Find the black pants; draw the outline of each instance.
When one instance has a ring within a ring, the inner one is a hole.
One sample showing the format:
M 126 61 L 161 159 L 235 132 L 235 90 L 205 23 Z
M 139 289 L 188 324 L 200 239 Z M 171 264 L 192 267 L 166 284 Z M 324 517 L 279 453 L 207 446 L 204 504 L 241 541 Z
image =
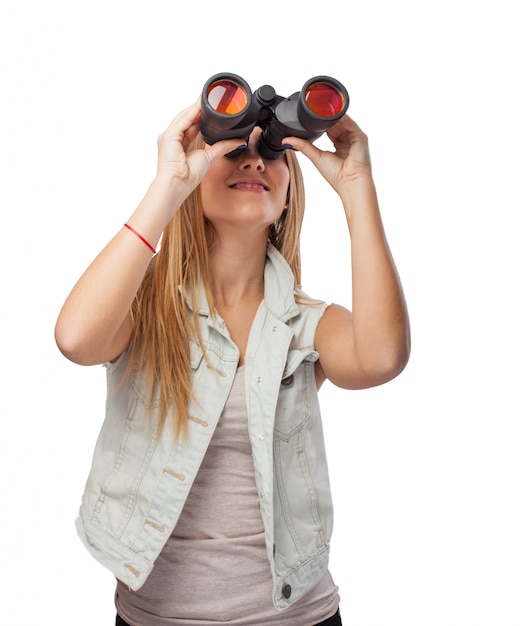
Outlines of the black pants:
M 342 626 L 342 623 L 339 610 L 332 617 L 327 619 L 322 622 L 315 625 L 316 626 Z M 116 621 L 116 626 L 131 626 L 126 622 L 117 614 Z

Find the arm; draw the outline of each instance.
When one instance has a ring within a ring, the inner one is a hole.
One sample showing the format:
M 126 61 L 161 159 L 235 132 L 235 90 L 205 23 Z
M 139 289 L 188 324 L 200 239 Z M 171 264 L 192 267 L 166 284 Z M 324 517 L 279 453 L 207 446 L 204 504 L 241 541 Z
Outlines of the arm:
M 55 337 L 58 347 L 65 356 L 78 364 L 91 365 L 113 360 L 121 354 L 129 343 L 132 332 L 131 306 L 151 260 L 151 250 L 134 234 L 124 226 L 111 240 L 90 265 L 73 288 L 62 308 L 55 327 Z M 199 183 L 212 161 L 238 146 L 239 140 L 220 141 L 204 150 L 187 151 L 189 145 L 199 132 L 200 104 L 196 103 L 176 116 L 168 128 L 159 138 L 158 144 L 159 150 L 157 174 L 140 204 L 127 222 L 152 245 L 156 246 L 165 227 L 178 210 L 184 200 Z
M 410 349 L 410 333 L 408 315 L 401 284 L 386 240 L 371 171 L 367 137 L 349 117 L 345 117 L 327 133 L 334 144 L 335 152 L 324 152 L 306 141 L 287 137 L 285 141 L 304 153 L 339 194 L 346 216 L 351 242 L 352 312 L 338 305 L 330 306 L 320 321 L 316 335 L 316 348 L 320 356 L 317 373 L 319 385 L 327 378 L 339 387 L 358 389 L 382 384 L 400 374 L 408 361 Z

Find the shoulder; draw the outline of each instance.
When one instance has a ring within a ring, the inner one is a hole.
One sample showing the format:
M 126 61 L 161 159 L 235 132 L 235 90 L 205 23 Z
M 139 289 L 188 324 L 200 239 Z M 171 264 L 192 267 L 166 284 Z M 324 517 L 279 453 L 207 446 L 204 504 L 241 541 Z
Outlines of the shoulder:
M 326 334 L 340 330 L 342 325 L 347 327 L 352 325 L 352 314 L 350 310 L 339 304 L 333 303 L 325 306 L 322 317 L 320 319 L 318 332 L 319 331 L 320 336 Z
M 319 323 L 323 317 L 329 305 L 324 301 L 312 298 L 300 289 L 295 288 L 294 291 L 294 299 L 298 314 L 290 319 L 290 324 L 295 328 L 301 328 L 306 326 L 313 327 L 315 331 Z

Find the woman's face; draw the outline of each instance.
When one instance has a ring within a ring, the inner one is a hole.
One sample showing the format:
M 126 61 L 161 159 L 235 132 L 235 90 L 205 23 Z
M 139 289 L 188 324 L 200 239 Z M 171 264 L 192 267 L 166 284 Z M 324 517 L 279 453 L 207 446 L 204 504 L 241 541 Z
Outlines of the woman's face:
M 281 157 L 275 160 L 265 160 L 261 158 L 256 149 L 261 129 L 255 128 L 250 137 L 247 148 L 236 157 L 222 157 L 212 164 L 201 183 L 201 196 L 204 214 L 217 229 L 222 224 L 243 224 L 266 228 L 279 219 L 285 206 L 290 180 L 290 174 L 285 158 Z

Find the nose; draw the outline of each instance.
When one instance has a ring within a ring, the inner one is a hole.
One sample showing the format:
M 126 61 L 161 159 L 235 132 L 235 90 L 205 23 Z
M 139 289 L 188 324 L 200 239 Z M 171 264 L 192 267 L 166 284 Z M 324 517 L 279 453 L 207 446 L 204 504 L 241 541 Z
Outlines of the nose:
M 263 159 L 260 155 L 257 149 L 258 141 L 252 137 L 248 143 L 247 147 L 243 151 L 242 155 L 241 155 L 239 167 L 242 169 L 248 169 L 252 168 L 258 171 L 263 171 L 265 168 L 265 164 Z

